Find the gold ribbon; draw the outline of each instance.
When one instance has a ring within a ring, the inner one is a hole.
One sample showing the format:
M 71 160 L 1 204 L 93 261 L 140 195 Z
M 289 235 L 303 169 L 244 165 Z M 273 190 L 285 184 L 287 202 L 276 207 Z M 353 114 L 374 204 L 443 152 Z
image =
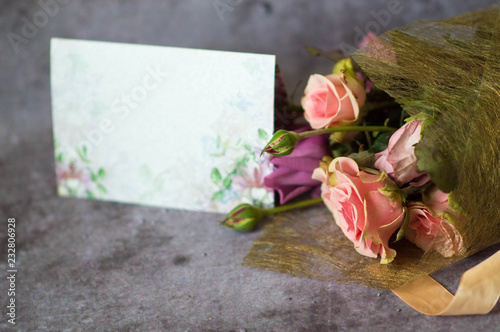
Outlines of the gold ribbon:
M 442 315 L 461 315 L 486 314 L 490 312 L 500 298 L 500 251 L 499 251 L 481 263 L 470 269 L 463 274 L 455 296 L 454 296 L 435 280 L 428 275 L 418 279 L 392 291 L 405 302 L 416 310 L 424 314 L 433 316 Z

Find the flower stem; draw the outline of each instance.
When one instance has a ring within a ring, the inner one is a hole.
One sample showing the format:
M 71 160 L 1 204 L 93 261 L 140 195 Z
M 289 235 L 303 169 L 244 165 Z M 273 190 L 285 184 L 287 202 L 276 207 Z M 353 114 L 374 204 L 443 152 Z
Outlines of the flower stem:
M 280 206 L 273 208 L 263 210 L 264 214 L 272 214 L 279 213 L 298 208 L 302 207 L 316 204 L 322 202 L 322 198 L 318 198 L 314 199 L 306 200 L 295 203 Z
M 343 127 L 338 127 L 322 129 L 315 130 L 303 132 L 301 133 L 297 133 L 299 140 L 302 139 L 313 136 L 338 132 L 363 131 L 367 132 L 376 131 L 380 132 L 391 131 L 395 131 L 399 128 L 395 128 L 384 126 L 345 126 Z

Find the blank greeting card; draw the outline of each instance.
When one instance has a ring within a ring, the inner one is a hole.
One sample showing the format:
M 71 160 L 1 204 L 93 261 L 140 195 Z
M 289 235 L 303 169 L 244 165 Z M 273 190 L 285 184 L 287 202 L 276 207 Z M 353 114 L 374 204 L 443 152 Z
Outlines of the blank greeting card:
M 246 202 L 264 206 L 274 204 L 273 194 L 263 187 L 263 178 L 271 172 L 269 161 L 258 156 L 273 132 L 275 56 L 267 55 L 63 39 L 55 38 L 51 40 L 51 67 L 52 111 L 58 195 L 202 211 L 227 212 L 236 205 Z

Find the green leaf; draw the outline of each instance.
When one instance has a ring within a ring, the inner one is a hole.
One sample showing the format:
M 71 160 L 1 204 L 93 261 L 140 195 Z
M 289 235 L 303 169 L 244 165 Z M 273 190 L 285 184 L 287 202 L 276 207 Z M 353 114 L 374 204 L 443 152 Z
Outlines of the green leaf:
M 335 142 L 331 147 L 332 154 L 333 158 L 341 157 L 346 155 L 351 149 L 349 145 L 345 143 Z
M 221 174 L 217 168 L 213 168 L 211 172 L 211 178 L 213 182 L 217 184 L 221 182 L 222 181 L 222 177 Z
M 262 140 L 267 141 L 269 140 L 269 136 L 264 129 L 259 128 L 258 131 L 259 138 Z
M 107 193 L 107 190 L 104 185 L 100 184 L 102 183 L 97 183 L 97 187 L 100 192 L 104 194 Z
M 90 163 L 90 160 L 88 158 L 87 159 L 83 150 L 79 148 L 76 149 L 77 153 L 82 161 L 86 163 Z M 84 145 L 84 149 L 86 150 L 86 148 Z
M 393 243 L 400 241 L 404 236 L 408 227 L 410 219 L 410 215 L 408 210 L 409 209 L 405 207 L 404 210 L 405 210 L 405 214 L 403 223 L 399 230 L 397 234 L 396 239 Z
M 384 132 L 377 137 L 372 146 L 370 149 L 370 152 L 375 153 L 377 153 L 383 151 L 387 149 L 389 140 L 393 133 L 394 132 Z
M 239 157 L 235 159 L 235 164 L 236 168 L 246 168 L 248 163 L 250 159 L 250 157 L 249 155 L 246 155 Z
M 252 151 L 252 147 L 250 145 L 246 144 L 244 144 L 244 148 L 248 151 L 251 152 Z
M 362 151 L 364 152 L 350 154 L 348 157 L 354 159 L 359 166 L 362 167 L 370 168 L 374 168 L 375 158 L 375 154 L 368 151 Z
M 102 168 L 101 167 L 98 171 L 98 175 L 100 178 L 104 178 L 106 174 L 105 170 Z
M 61 153 L 57 154 L 56 159 L 57 161 L 62 162 L 63 162 L 63 155 L 64 154 Z
M 232 180 L 230 175 L 229 175 L 223 180 L 222 184 L 225 189 L 230 189 L 232 184 Z
M 212 195 L 211 201 L 221 201 L 224 197 L 224 191 L 220 190 L 216 192 Z
M 94 200 L 98 198 L 89 190 L 84 191 L 86 192 L 88 198 L 90 199 L 94 199 Z
M 82 149 L 84 157 L 85 156 L 87 156 L 87 149 L 86 145 L 83 145 Z
M 221 144 L 221 137 L 222 136 L 218 135 L 216 140 L 216 144 L 217 148 L 220 148 Z
M 426 140 L 421 140 L 415 147 L 415 154 L 417 158 L 417 164 L 419 171 L 423 171 L 428 173 L 432 180 L 438 187 L 441 191 L 448 193 L 454 189 L 458 180 L 457 170 L 456 169 L 453 160 L 444 154 L 445 152 L 436 145 Z
M 98 176 L 93 172 L 91 170 L 91 178 L 92 182 L 96 182 L 98 180 Z

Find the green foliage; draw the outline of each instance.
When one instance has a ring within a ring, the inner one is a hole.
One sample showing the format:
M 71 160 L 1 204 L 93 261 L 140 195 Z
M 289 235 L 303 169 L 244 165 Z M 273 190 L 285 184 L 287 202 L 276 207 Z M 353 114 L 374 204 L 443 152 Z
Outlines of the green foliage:
M 264 129 L 260 129 L 259 127 L 258 132 L 259 138 L 264 141 L 267 141 L 269 138 L 269 136 Z
M 230 189 L 232 184 L 231 174 L 230 174 L 223 180 L 222 185 L 225 189 Z
M 107 192 L 107 190 L 103 184 L 99 183 L 97 183 L 97 187 L 100 192 L 104 194 L 108 193 Z
M 415 154 L 417 158 L 417 165 L 419 170 L 427 172 L 435 184 L 443 191 L 449 193 L 454 189 L 458 180 L 458 175 L 454 166 L 453 165 L 453 160 L 446 155 L 444 151 L 440 149 L 435 145 L 431 143 L 433 141 L 423 140 L 417 144 L 415 150 Z
M 86 163 L 90 163 L 91 162 L 87 157 L 87 150 L 86 146 L 83 146 L 83 148 L 79 148 L 79 147 L 76 149 L 77 153 L 81 160 L 82 161 Z
M 225 192 L 222 190 L 220 190 L 216 192 L 212 195 L 211 201 L 222 201 L 222 200 L 224 197 Z
M 371 148 L 370 147 L 370 152 L 375 153 L 377 153 L 383 151 L 387 149 L 389 140 L 393 133 L 394 132 L 384 132 L 377 136 Z
M 212 182 L 217 184 L 221 182 L 222 181 L 222 177 L 220 172 L 217 168 L 213 168 L 211 172 L 211 176 Z
M 331 149 L 333 158 L 336 158 L 344 156 L 351 150 L 350 146 L 348 145 L 349 144 L 336 142 L 332 144 Z
M 89 199 L 93 199 L 94 200 L 98 198 L 89 190 L 84 191 L 86 192 L 87 196 Z
M 375 154 L 368 151 L 362 151 L 364 152 L 350 154 L 348 157 L 351 158 L 356 161 L 357 164 L 361 167 L 370 168 L 374 168 L 375 158 Z

